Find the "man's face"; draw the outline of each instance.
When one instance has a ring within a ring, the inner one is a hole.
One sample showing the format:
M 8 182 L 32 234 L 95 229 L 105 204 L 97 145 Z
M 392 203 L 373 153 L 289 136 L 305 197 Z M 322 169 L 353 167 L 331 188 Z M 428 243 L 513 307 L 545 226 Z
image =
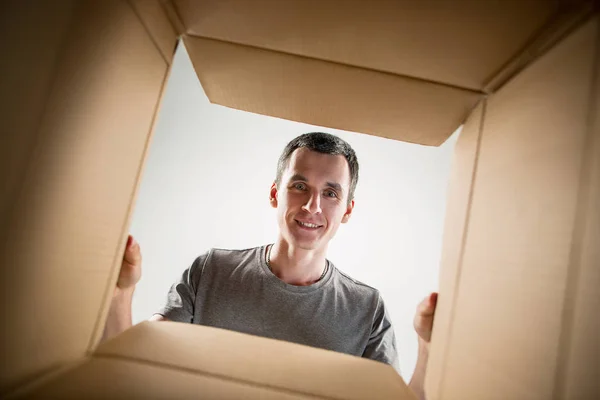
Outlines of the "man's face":
M 277 208 L 277 217 L 281 235 L 292 246 L 307 250 L 315 250 L 324 248 L 335 234 L 340 224 L 348 221 L 354 205 L 354 201 L 348 202 L 350 179 L 350 173 L 348 164 L 344 156 L 323 154 L 301 147 L 293 152 L 286 169 L 283 173 L 279 188 L 273 183 L 271 190 L 272 205 Z

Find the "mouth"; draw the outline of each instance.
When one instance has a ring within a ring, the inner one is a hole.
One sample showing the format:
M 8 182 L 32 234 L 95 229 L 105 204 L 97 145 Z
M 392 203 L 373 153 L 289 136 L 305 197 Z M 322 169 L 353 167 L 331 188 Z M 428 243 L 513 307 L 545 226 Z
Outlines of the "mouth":
M 304 222 L 297 220 L 294 221 L 302 228 L 309 230 L 315 230 L 320 228 L 324 225 L 320 225 L 308 222 Z

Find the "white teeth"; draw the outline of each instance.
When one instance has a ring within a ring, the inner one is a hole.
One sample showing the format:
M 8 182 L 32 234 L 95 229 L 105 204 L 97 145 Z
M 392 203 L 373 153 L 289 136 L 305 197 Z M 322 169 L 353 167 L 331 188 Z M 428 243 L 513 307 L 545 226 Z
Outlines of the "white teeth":
M 306 227 L 313 228 L 318 228 L 319 226 L 315 224 L 307 223 L 302 222 L 298 221 L 299 224 Z

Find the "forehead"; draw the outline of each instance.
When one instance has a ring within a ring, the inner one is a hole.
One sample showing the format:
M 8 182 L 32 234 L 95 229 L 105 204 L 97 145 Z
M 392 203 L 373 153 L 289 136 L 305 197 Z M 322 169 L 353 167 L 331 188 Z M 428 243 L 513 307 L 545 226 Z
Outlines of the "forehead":
M 335 182 L 345 186 L 349 185 L 350 179 L 350 173 L 348 163 L 346 159 L 343 155 L 335 155 L 325 154 L 310 150 L 306 148 L 299 148 L 292 153 L 286 169 L 284 172 L 284 178 L 289 178 L 291 175 L 298 174 L 305 176 L 310 181 L 324 181 Z

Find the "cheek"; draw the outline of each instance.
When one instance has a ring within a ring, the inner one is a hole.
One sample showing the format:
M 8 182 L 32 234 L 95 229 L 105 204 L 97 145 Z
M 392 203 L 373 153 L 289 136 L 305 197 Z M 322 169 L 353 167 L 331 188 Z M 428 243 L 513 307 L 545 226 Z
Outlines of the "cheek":
M 296 194 L 288 193 L 289 194 L 284 194 L 281 198 L 280 204 L 282 208 L 293 209 L 299 208 L 302 206 L 303 202 L 302 196 Z
M 324 213 L 330 224 L 337 224 L 341 223 L 341 222 L 346 210 L 347 209 L 339 204 L 331 204 L 330 206 L 322 207 Z
M 295 203 L 293 196 L 283 194 L 279 197 L 278 201 L 277 214 L 283 219 L 288 219 L 290 215 L 294 213 L 296 209 Z

